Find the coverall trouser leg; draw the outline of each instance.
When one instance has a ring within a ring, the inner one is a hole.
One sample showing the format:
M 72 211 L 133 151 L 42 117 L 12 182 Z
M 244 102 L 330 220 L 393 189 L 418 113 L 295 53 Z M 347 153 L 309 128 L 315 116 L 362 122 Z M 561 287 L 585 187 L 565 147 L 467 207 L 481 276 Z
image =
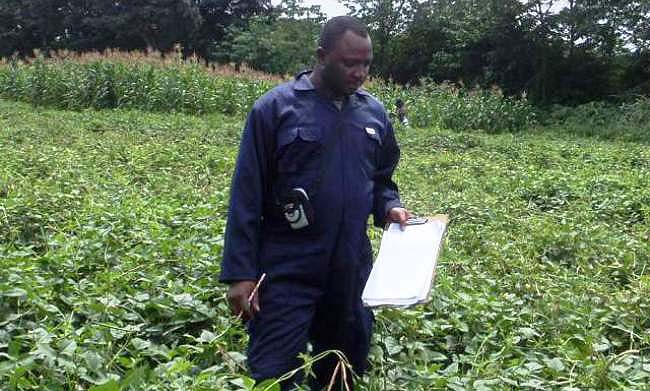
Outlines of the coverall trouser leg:
M 353 258 L 347 257 L 345 248 L 340 248 L 332 254 L 331 260 L 315 280 L 307 279 L 298 279 L 284 275 L 276 276 L 270 270 L 265 285 L 260 289 L 261 310 L 249 324 L 249 338 L 248 363 L 255 381 L 277 378 L 302 365 L 298 355 L 306 351 L 307 343 L 311 342 L 313 348 L 312 356 L 328 350 L 339 350 L 343 352 L 357 375 L 366 371 L 373 319 L 371 311 L 362 305 L 361 294 L 371 267 L 370 254 L 360 254 L 356 250 Z M 313 390 L 319 390 L 328 385 L 338 360 L 334 354 L 329 354 L 326 358 L 315 363 L 313 368 L 315 377 L 308 382 Z M 283 385 L 283 389 L 290 390 L 293 382 L 302 383 L 303 375 L 299 374 Z M 352 377 L 350 373 L 347 378 L 351 385 Z

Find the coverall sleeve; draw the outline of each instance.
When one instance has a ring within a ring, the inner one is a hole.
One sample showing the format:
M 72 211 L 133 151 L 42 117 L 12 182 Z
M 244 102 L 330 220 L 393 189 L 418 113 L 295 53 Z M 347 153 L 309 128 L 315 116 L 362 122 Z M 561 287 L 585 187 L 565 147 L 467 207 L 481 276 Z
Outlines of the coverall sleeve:
M 225 234 L 223 258 L 221 268 L 220 281 L 228 283 L 236 281 L 249 280 L 256 280 L 259 276 L 259 264 L 258 260 L 260 243 L 260 228 L 263 209 L 263 201 L 266 193 L 269 170 L 270 143 L 268 139 L 272 129 L 269 112 L 256 104 L 249 114 L 242 135 L 239 152 L 231 185 L 230 200 Z
M 375 174 L 374 182 L 374 204 L 373 209 L 374 225 L 378 227 L 383 227 L 385 223 L 385 219 L 389 211 L 393 208 L 402 206 L 399 196 L 398 187 L 392 179 L 392 176 L 399 160 L 400 154 L 399 148 L 396 141 L 393 128 L 391 122 L 386 117 L 386 131 L 380 152 L 378 169 Z

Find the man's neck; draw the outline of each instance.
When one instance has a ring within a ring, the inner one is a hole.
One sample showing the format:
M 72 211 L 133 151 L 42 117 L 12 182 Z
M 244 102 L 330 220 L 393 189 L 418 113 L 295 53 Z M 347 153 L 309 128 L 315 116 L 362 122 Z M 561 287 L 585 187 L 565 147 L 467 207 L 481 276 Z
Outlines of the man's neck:
M 309 76 L 311 82 L 318 93 L 324 97 L 330 100 L 335 101 L 344 101 L 346 98 L 346 96 L 337 94 L 331 89 L 326 86 L 323 80 L 322 75 L 322 71 L 321 67 L 317 65 Z

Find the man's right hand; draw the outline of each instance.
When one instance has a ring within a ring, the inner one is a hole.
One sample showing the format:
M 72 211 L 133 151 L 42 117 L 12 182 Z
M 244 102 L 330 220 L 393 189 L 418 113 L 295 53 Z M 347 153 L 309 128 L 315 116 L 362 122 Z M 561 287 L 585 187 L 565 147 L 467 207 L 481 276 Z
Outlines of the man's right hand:
M 255 315 L 260 310 L 258 293 L 255 294 L 249 304 L 249 300 L 250 296 L 256 285 L 256 281 L 245 281 L 239 281 L 231 284 L 227 295 L 228 303 L 234 316 L 240 316 L 245 321 L 252 319 Z

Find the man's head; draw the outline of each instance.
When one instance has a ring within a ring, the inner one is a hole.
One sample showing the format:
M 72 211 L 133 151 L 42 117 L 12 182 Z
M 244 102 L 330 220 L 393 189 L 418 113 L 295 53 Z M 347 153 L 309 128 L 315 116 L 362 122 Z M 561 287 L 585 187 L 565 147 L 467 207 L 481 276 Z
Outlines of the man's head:
M 349 16 L 339 16 L 331 19 L 325 24 L 321 32 L 317 53 L 321 79 L 324 88 L 328 90 L 336 97 L 342 97 L 354 93 L 363 83 L 367 77 L 370 64 L 372 60 L 372 47 L 366 26 L 357 19 Z

